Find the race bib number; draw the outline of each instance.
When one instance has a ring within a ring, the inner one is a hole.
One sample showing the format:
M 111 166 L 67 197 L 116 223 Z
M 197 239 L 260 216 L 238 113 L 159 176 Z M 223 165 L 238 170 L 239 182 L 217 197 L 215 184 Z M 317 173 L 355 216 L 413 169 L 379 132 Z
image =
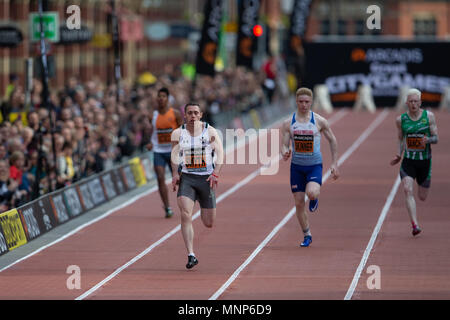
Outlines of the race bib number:
M 202 172 L 207 170 L 206 158 L 205 151 L 203 148 L 200 148 L 196 149 L 186 150 L 184 153 L 184 158 L 186 169 L 190 172 Z
M 171 128 L 167 129 L 158 129 L 157 132 L 158 143 L 161 144 L 171 144 L 171 134 L 173 129 Z
M 294 144 L 295 152 L 300 153 L 313 153 L 314 149 L 314 136 L 312 135 L 294 135 Z
M 424 134 L 407 134 L 406 141 L 407 147 L 409 151 L 424 151 L 425 149 L 425 145 L 423 142 L 423 140 Z

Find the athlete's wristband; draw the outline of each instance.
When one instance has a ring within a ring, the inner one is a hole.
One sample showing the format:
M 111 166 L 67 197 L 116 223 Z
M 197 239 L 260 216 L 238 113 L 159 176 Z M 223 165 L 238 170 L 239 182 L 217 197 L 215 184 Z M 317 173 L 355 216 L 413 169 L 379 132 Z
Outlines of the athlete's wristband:
M 215 177 L 217 180 L 219 177 L 219 176 L 213 173 L 211 175 Z

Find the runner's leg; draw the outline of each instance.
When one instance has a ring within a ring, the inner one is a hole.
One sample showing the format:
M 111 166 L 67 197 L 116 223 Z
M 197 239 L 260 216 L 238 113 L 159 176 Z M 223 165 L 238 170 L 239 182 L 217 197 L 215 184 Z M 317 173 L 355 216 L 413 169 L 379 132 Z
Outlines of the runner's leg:
M 192 223 L 192 213 L 195 202 L 191 199 L 185 196 L 181 196 L 177 198 L 177 202 L 180 209 L 181 221 L 181 228 L 182 234 L 188 254 L 194 254 L 193 247 L 194 231 Z
M 156 174 L 158 185 L 159 193 L 162 201 L 164 205 L 164 209 L 169 207 L 168 190 L 165 181 L 165 167 L 163 166 L 155 166 L 154 169 Z
M 309 230 L 309 226 L 308 217 L 305 208 L 305 193 L 303 192 L 294 192 L 293 195 L 296 208 L 296 215 L 301 227 L 303 232 L 307 230 Z
M 413 189 L 414 181 L 412 177 L 406 176 L 402 179 L 404 193 L 405 195 L 406 207 L 411 221 L 414 225 L 418 225 L 416 210 L 416 203 L 414 198 Z
M 201 218 L 204 225 L 208 228 L 212 228 L 214 224 L 216 215 L 216 208 L 201 208 Z

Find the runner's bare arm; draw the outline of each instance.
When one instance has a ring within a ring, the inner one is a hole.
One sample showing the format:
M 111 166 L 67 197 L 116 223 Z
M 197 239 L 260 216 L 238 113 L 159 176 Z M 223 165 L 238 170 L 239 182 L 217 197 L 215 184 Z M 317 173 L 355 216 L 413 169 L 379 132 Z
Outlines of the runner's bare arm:
M 175 116 L 177 125 L 177 127 L 180 127 L 183 123 L 183 119 L 180 111 L 176 109 L 173 109 L 174 111 Z
M 435 118 L 435 115 L 430 111 L 428 111 L 428 116 L 430 127 L 430 132 L 431 136 L 429 137 L 424 137 L 425 139 L 425 143 L 428 144 L 437 144 L 438 142 L 438 133 L 437 126 Z
M 217 156 L 216 161 L 214 172 L 218 176 L 220 172 L 224 162 L 224 155 L 223 144 L 221 139 L 220 136 L 215 128 L 209 125 L 208 130 L 209 128 L 210 141 L 216 155 Z
M 334 181 L 335 180 L 339 177 L 339 173 L 337 161 L 338 157 L 338 147 L 337 140 L 333 132 L 332 131 L 328 121 L 324 118 L 320 116 L 318 118 L 320 125 L 321 130 L 325 137 L 328 141 L 330 146 L 331 155 L 332 159 L 332 163 L 330 169 L 333 176 Z
M 150 137 L 152 136 L 154 128 L 153 127 L 152 119 L 153 117 L 153 109 L 151 109 L 148 116 L 149 126 L 150 126 L 149 133 Z M 151 141 L 150 139 L 150 141 L 146 146 L 147 150 L 151 151 L 153 149 L 153 145 Z
M 210 187 L 214 189 L 218 184 L 219 177 L 221 169 L 223 164 L 224 158 L 224 154 L 222 141 L 217 131 L 214 127 L 210 126 L 208 128 L 208 134 L 209 132 L 211 146 L 217 156 L 213 173 L 209 176 L 207 180 L 210 184 Z
M 399 162 L 400 162 L 404 149 L 404 144 L 403 133 L 401 127 L 401 116 L 398 116 L 396 119 L 397 134 L 398 144 L 398 151 L 394 158 L 392 159 L 390 163 L 391 165 L 395 165 Z
M 172 148 L 171 155 L 171 161 L 172 177 L 173 175 L 172 182 L 172 187 L 173 191 L 176 191 L 176 188 L 179 183 L 180 179 L 180 177 L 178 172 L 178 168 L 180 161 L 179 156 L 179 140 L 181 132 L 181 131 L 180 127 L 172 132 L 171 137 Z
M 289 158 L 291 154 L 290 143 L 291 138 L 290 135 L 290 120 L 288 119 L 283 122 L 283 124 L 281 130 L 282 139 L 281 152 L 283 158 L 286 162 Z

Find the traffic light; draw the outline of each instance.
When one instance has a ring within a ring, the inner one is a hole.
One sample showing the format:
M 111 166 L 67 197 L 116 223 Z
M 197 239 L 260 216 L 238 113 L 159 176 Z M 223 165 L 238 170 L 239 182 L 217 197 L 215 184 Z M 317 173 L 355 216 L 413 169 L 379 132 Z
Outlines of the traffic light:
M 253 27 L 253 34 L 254 36 L 259 37 L 263 35 L 263 27 L 261 25 L 257 24 Z

